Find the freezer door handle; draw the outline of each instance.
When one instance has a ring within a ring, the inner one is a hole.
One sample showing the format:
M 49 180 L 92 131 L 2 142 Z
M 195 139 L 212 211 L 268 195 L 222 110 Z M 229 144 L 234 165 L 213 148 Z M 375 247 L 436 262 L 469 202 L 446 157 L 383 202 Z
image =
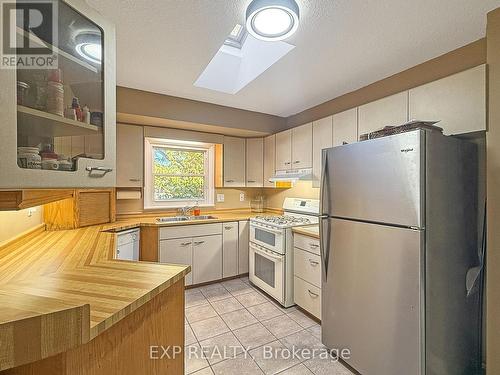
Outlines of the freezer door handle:
M 328 199 L 325 199 L 325 193 L 327 193 L 327 188 L 326 186 L 328 178 L 327 173 L 328 175 L 328 165 L 327 150 L 323 150 L 322 153 L 322 166 L 321 164 L 322 169 L 321 173 L 320 190 L 320 205 L 321 209 L 320 214 L 322 217 L 329 214 L 329 204 Z
M 329 216 L 322 216 L 319 223 L 320 243 L 320 249 L 321 261 L 323 262 L 322 267 L 322 276 L 325 283 L 327 281 L 328 271 L 328 264 L 330 248 L 330 233 Z

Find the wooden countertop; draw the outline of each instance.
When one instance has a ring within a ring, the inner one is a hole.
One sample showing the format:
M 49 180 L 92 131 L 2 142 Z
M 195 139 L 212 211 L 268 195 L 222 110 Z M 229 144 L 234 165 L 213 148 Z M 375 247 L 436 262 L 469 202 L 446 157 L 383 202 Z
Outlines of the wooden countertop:
M 319 231 L 319 227 L 317 224 L 313 226 L 294 227 L 292 230 L 295 233 L 307 236 L 318 239 L 320 239 Z
M 150 214 L 146 216 L 141 216 L 122 219 L 117 220 L 115 223 L 109 224 L 105 227 L 105 230 L 118 232 L 119 231 L 141 227 L 166 227 L 205 224 L 216 223 L 222 222 L 243 221 L 258 216 L 262 216 L 276 214 L 275 212 L 257 213 L 253 213 L 248 210 L 244 210 L 240 211 L 227 211 L 203 213 L 203 215 L 208 215 L 216 217 L 215 219 L 197 220 L 192 220 L 173 222 L 157 222 L 156 217 L 166 217 L 170 215 Z
M 190 272 L 190 267 L 154 263 L 113 260 L 116 234 L 102 231 L 104 226 L 94 226 L 75 230 L 50 232 L 40 231 L 0 248 L 0 370 L 37 360 L 65 351 L 89 341 L 178 281 Z

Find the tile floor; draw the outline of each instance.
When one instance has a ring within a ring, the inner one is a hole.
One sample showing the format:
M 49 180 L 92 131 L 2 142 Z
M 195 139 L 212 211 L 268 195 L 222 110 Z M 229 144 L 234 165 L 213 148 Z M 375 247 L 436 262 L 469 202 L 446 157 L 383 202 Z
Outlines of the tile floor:
M 271 359 L 265 358 L 265 350 L 279 351 L 295 348 L 325 349 L 320 340 L 321 326 L 294 307 L 285 309 L 251 286 L 247 278 L 240 278 L 193 289 L 186 290 L 186 320 L 185 324 L 186 374 L 203 375 L 222 375 L 283 374 L 352 375 L 350 371 L 341 364 L 330 359 L 293 357 L 278 356 Z M 205 356 L 201 352 L 213 354 Z

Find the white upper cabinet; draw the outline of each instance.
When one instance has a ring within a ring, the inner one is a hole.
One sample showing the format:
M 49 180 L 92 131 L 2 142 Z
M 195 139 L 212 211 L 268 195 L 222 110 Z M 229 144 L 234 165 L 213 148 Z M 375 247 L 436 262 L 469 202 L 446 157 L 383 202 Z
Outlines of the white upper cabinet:
M 276 161 L 275 166 L 276 170 L 286 170 L 291 169 L 292 161 L 292 130 L 287 130 L 276 134 Z
M 292 129 L 281 132 L 276 134 L 276 170 L 286 170 L 293 169 L 312 168 L 312 122 Z
M 400 125 L 408 121 L 408 90 L 373 102 L 372 102 L 359 107 L 358 138 L 364 134 L 379 130 L 386 126 Z
M 276 135 L 272 135 L 265 138 L 264 139 L 264 187 L 274 187 L 274 183 L 270 182 L 269 180 L 275 173 L 276 167 L 275 169 L 276 153 Z
M 0 69 L 1 92 L 0 97 L 0 136 L 2 143 L 0 150 L 0 188 L 76 188 L 113 187 L 116 183 L 116 94 L 115 63 L 115 27 L 83 0 L 71 0 L 70 5 L 65 1 L 58 1 L 56 22 L 59 36 L 55 41 L 47 35 L 36 35 L 37 29 L 24 30 L 19 26 L 10 40 L 24 45 L 23 38 L 29 38 L 29 47 L 47 50 L 57 63 L 57 70 L 53 66 L 37 69 L 27 69 L 19 65 L 10 69 Z M 78 45 L 85 42 L 97 45 L 102 61 L 93 60 L 91 56 L 80 51 Z
M 313 147 L 312 145 L 313 153 L 313 187 L 320 187 L 321 172 L 322 150 L 326 148 L 332 147 L 332 133 L 333 129 L 332 124 L 332 116 L 313 122 L 312 128 L 313 132 Z
M 224 136 L 224 150 L 223 154 L 224 162 L 223 160 L 224 168 L 224 187 L 245 187 L 246 174 L 245 161 L 246 154 L 245 139 L 233 137 Z
M 250 138 L 246 140 L 246 187 L 263 187 L 264 185 L 263 177 L 264 157 L 264 138 Z
M 312 168 L 312 122 L 292 129 L 292 169 Z
M 143 127 L 141 126 L 117 124 L 117 187 L 143 187 L 143 181 L 144 151 L 144 142 Z
M 436 125 L 443 128 L 444 134 L 451 135 L 486 130 L 486 64 L 476 67 L 410 90 L 409 99 L 410 119 L 435 121 L 440 120 Z
M 353 143 L 357 142 L 358 138 L 358 108 L 354 108 L 334 115 L 332 119 L 333 125 L 333 141 L 332 145 L 335 147 L 340 145 Z

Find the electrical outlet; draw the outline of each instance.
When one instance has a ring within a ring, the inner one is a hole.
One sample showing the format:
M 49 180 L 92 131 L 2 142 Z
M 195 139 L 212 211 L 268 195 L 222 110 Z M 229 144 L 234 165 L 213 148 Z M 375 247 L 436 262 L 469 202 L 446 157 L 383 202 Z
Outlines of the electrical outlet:
M 244 202 L 245 200 L 245 193 L 240 193 L 240 202 Z
M 224 194 L 217 194 L 217 202 L 220 203 L 224 202 L 225 198 Z
M 27 213 L 28 215 L 28 217 L 32 217 L 33 215 L 37 210 L 36 208 L 29 208 Z

